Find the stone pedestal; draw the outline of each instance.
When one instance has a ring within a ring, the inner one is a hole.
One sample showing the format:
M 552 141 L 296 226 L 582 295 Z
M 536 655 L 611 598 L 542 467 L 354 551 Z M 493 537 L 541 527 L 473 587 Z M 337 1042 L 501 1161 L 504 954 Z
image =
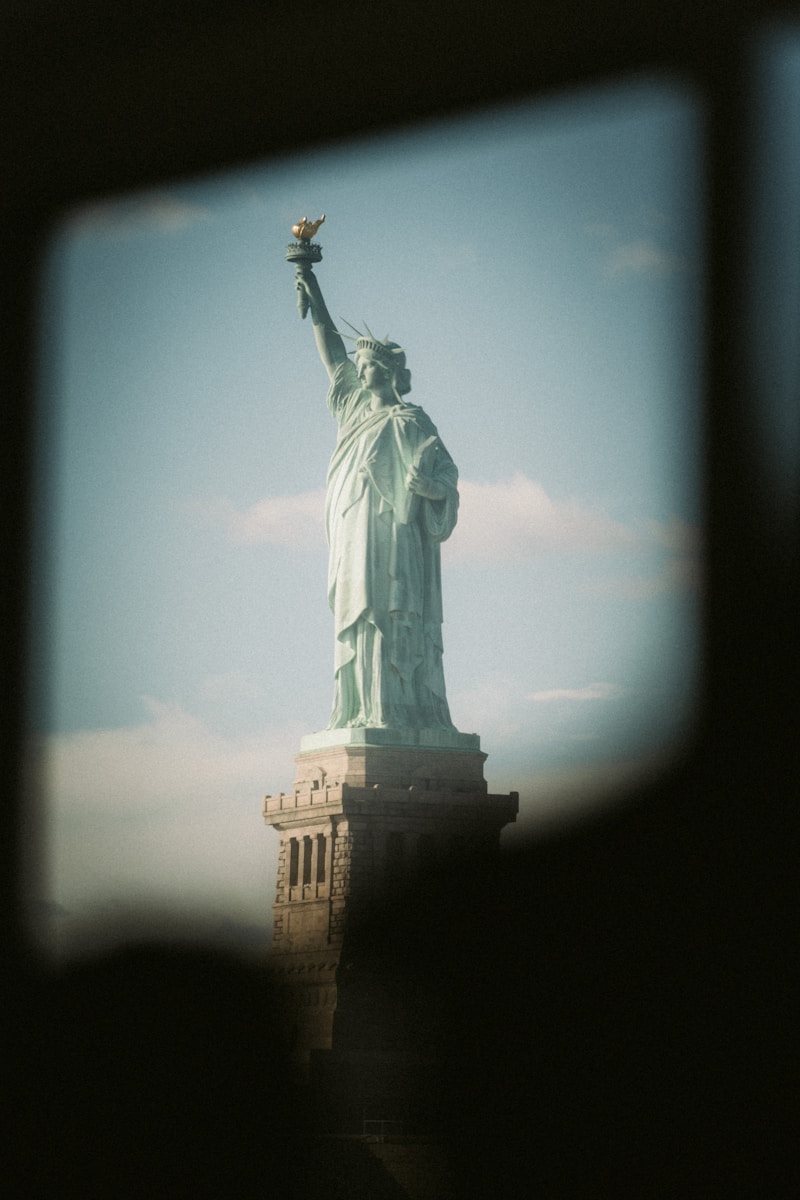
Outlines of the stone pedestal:
M 270 967 L 288 999 L 298 1060 L 307 1064 L 325 1053 L 340 1061 L 354 1054 L 352 1013 L 359 1011 L 359 1052 L 364 1053 L 364 1022 L 391 1031 L 393 1021 L 380 1012 L 380 996 L 354 996 L 353 981 L 365 977 L 365 963 L 342 962 L 347 928 L 387 890 L 407 883 L 417 871 L 435 872 L 465 856 L 496 851 L 502 827 L 516 818 L 518 794 L 489 795 L 483 771 L 485 758 L 476 735 L 359 729 L 326 731 L 302 739 L 292 791 L 264 798 L 264 821 L 279 831 L 280 843 Z M 378 1032 L 371 1038 L 372 1052 L 408 1055 L 409 1047 L 381 1045 L 392 1035 Z

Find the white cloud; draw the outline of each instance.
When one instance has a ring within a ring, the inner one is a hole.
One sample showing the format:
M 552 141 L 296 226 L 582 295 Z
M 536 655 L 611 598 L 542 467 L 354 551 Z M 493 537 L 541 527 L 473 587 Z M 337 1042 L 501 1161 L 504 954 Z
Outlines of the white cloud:
M 650 521 L 646 523 L 646 528 L 652 541 L 675 553 L 690 556 L 698 555 L 701 549 L 701 537 L 698 529 L 673 516 L 667 523 L 661 523 Z
M 32 747 L 30 774 L 43 808 L 45 899 L 63 906 L 69 914 L 69 938 L 100 913 L 129 910 L 167 914 L 186 920 L 222 919 L 270 926 L 278 840 L 263 824 L 260 805 L 264 794 L 289 789 L 294 777 L 293 758 L 303 731 L 299 726 L 267 730 L 256 736 L 223 737 L 179 706 L 147 700 L 148 717 L 136 726 L 47 735 Z
M 272 544 L 307 549 L 325 545 L 324 516 L 325 494 L 324 488 L 298 494 L 267 497 L 246 509 L 237 509 L 229 499 L 222 498 L 188 501 L 183 506 L 196 520 L 209 527 L 221 528 L 230 541 L 241 544 Z
M 149 717 L 138 725 L 112 729 L 94 729 L 49 735 L 40 747 L 46 789 L 68 818 L 129 817 L 183 805 L 194 807 L 240 799 L 250 793 L 258 799 L 259 789 L 273 771 L 292 774 L 292 759 L 301 730 L 287 729 L 240 737 L 227 737 L 213 731 L 205 722 L 179 706 L 145 698 Z
M 248 543 L 268 543 L 309 547 L 314 546 L 324 540 L 324 511 L 325 493 L 323 488 L 293 496 L 269 497 L 241 512 L 234 512 L 227 530 L 233 541 Z
M 168 191 L 160 191 L 122 200 L 105 202 L 89 205 L 77 211 L 73 218 L 73 228 L 79 235 L 98 234 L 110 237 L 127 237 L 143 233 L 175 233 L 210 219 L 210 212 L 202 206 L 188 201 Z
M 667 560 L 660 569 L 653 573 L 638 575 L 619 575 L 589 582 L 581 589 L 585 594 L 604 599 L 637 600 L 647 599 L 670 592 L 698 592 L 702 586 L 702 565 L 699 559 L 693 556 L 679 556 Z
M 510 481 L 498 483 L 474 483 L 464 480 L 460 482 L 461 506 L 458 528 L 444 548 L 450 563 L 475 562 L 493 563 L 522 561 L 536 555 L 552 551 L 607 551 L 631 549 L 641 542 L 641 536 L 638 532 L 598 511 L 574 501 L 556 501 L 549 498 L 542 485 L 517 473 Z
M 697 531 L 674 517 L 668 522 L 646 521 L 637 526 L 617 521 L 598 510 L 574 500 L 562 501 L 550 498 L 541 484 L 517 472 L 510 481 L 491 483 L 459 482 L 460 510 L 457 529 L 442 548 L 448 565 L 479 564 L 517 564 L 546 553 L 614 553 L 657 547 L 677 557 L 657 579 L 613 581 L 589 586 L 586 590 L 595 594 L 650 595 L 677 586 L 687 586 L 696 576 Z M 198 522 L 210 528 L 221 529 L 230 541 L 241 544 L 268 544 L 316 550 L 324 546 L 324 488 L 297 494 L 267 497 L 246 509 L 237 509 L 229 499 L 222 497 L 184 502 L 183 508 Z
M 682 269 L 684 265 L 682 260 L 664 249 L 651 239 L 640 239 L 617 246 L 607 258 L 605 264 L 605 272 L 608 277 L 615 278 L 630 274 L 642 274 L 666 277 Z
M 562 688 L 539 691 L 529 694 L 526 699 L 536 702 L 569 701 L 576 701 L 580 702 L 600 700 L 611 700 L 618 699 L 624 695 L 624 690 L 615 684 L 602 682 L 589 684 L 578 688 Z

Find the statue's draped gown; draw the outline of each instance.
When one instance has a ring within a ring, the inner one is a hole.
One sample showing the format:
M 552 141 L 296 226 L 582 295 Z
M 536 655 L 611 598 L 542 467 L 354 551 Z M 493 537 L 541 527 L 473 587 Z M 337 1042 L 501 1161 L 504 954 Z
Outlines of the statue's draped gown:
M 362 388 L 353 364 L 349 360 L 336 367 L 326 399 L 339 425 L 337 444 L 328 470 L 326 522 L 330 552 L 328 592 L 335 623 L 335 689 L 330 728 L 370 726 L 406 729 L 453 729 L 446 698 L 442 664 L 440 543 L 451 535 L 458 513 L 457 468 L 438 438 L 436 428 L 420 407 L 404 402 L 372 410 L 372 393 Z M 444 498 L 433 501 L 407 491 L 406 474 L 415 463 L 444 490 Z

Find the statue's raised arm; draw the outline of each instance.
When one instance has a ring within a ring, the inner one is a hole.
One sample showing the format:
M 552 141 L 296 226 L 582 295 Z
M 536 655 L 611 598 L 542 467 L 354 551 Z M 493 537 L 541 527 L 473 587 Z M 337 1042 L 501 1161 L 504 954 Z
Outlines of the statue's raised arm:
M 318 280 L 311 265 L 297 263 L 295 281 L 298 294 L 298 306 L 303 318 L 310 310 L 318 349 L 329 376 L 332 377 L 337 365 L 347 360 L 347 352 L 342 338 L 335 327 L 323 298 Z

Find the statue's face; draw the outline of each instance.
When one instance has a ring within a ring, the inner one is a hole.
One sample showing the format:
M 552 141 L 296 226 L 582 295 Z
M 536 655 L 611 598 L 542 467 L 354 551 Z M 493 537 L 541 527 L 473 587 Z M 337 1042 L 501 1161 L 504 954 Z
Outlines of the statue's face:
M 378 392 L 385 390 L 387 386 L 391 386 L 391 372 L 375 358 L 367 356 L 361 356 L 358 361 L 357 368 L 358 375 L 363 387 Z

